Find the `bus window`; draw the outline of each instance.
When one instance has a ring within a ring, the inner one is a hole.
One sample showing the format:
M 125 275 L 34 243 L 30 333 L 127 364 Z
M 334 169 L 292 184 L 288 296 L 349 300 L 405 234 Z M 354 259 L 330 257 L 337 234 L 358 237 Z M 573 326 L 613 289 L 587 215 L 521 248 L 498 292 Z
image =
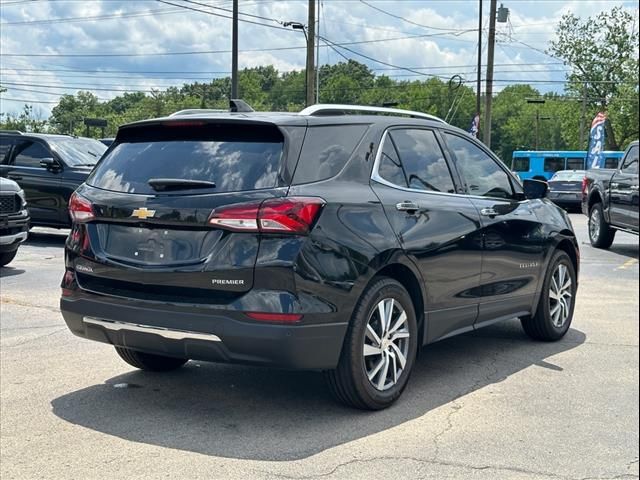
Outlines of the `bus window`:
M 605 164 L 604 168 L 609 169 L 617 169 L 619 164 L 619 158 L 613 157 L 608 157 L 606 158 L 605 159 Z
M 555 158 L 544 158 L 544 172 L 554 172 L 566 169 L 565 168 L 565 158 L 553 157 Z
M 512 171 L 523 172 L 528 172 L 530 169 L 530 159 L 528 158 L 517 157 L 512 159 Z
M 584 169 L 585 159 L 583 158 L 567 158 L 567 162 L 566 169 L 569 170 L 580 170 Z

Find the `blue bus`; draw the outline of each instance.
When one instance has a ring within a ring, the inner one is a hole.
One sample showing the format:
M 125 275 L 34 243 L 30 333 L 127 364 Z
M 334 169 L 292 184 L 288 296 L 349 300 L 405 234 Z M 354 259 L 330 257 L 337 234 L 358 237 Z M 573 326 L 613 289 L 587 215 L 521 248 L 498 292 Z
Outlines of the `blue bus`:
M 522 180 L 527 179 L 535 179 L 547 181 L 552 177 L 555 172 L 562 170 L 583 170 L 587 169 L 586 162 L 587 151 L 514 151 L 510 167 Z M 603 151 L 605 161 L 604 168 L 617 168 L 619 162 L 622 157 L 624 152 L 620 151 Z

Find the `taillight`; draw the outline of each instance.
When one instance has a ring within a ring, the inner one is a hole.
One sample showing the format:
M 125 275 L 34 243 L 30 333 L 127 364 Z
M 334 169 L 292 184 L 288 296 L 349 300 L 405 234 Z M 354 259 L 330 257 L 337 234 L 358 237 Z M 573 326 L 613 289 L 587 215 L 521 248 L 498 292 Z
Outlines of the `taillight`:
M 588 183 L 587 177 L 585 175 L 582 180 L 581 191 L 584 196 L 587 193 Z
M 323 199 L 315 197 L 287 197 L 266 200 L 262 202 L 254 202 L 224 206 L 216 209 L 209 216 L 208 224 L 234 231 L 239 231 L 269 233 L 283 233 L 306 234 L 310 231 L 325 203 Z
M 75 278 L 73 272 L 69 270 L 66 270 L 61 283 L 61 287 L 62 291 L 61 296 L 71 296 L 73 293 L 73 285 Z
M 74 192 L 70 198 L 69 203 L 69 212 L 71 217 L 73 221 L 78 222 L 86 222 L 91 220 L 95 218 L 92 205 L 89 200 Z

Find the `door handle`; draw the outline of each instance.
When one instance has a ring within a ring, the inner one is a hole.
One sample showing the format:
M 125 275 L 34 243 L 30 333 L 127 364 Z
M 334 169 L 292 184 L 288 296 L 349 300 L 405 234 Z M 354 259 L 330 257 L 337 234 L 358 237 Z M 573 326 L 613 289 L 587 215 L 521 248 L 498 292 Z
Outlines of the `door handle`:
M 629 188 L 632 190 L 636 190 L 635 191 L 639 190 L 639 186 L 637 185 L 633 185 Z
M 499 214 L 495 209 L 491 207 L 489 207 L 481 209 L 480 214 L 483 216 L 494 217 L 498 215 Z
M 9 178 L 13 180 L 22 180 L 22 176 L 17 175 L 13 175 L 9 174 L 8 177 Z
M 618 188 L 619 187 L 619 183 L 613 183 L 613 181 L 610 185 L 611 188 L 614 189 Z
M 413 212 L 417 211 L 420 207 L 415 203 L 410 201 L 405 201 L 396 204 L 396 209 L 399 211 L 405 211 L 410 213 Z

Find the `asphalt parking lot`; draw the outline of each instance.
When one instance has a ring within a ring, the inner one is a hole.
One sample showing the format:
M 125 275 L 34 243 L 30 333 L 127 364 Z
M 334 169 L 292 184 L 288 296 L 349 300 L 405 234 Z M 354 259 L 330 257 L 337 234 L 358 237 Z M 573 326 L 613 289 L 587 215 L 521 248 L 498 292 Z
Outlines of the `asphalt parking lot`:
M 64 232 L 36 229 L 9 268 L 1 268 L 0 343 L 0 478 L 6 479 L 203 478 L 340 478 L 603 479 L 638 478 L 638 373 L 639 369 L 638 344 L 638 237 L 620 233 L 610 251 L 595 250 L 588 245 L 585 216 L 571 215 L 581 244 L 581 281 L 573 325 L 566 338 L 557 343 L 535 343 L 524 336 L 516 319 L 423 348 L 409 385 L 400 401 L 388 410 L 374 413 L 349 410 L 331 401 L 320 374 L 190 362 L 184 369 L 166 374 L 137 372 L 119 359 L 111 347 L 77 338 L 67 331 L 58 309 L 59 283 L 62 274 Z

